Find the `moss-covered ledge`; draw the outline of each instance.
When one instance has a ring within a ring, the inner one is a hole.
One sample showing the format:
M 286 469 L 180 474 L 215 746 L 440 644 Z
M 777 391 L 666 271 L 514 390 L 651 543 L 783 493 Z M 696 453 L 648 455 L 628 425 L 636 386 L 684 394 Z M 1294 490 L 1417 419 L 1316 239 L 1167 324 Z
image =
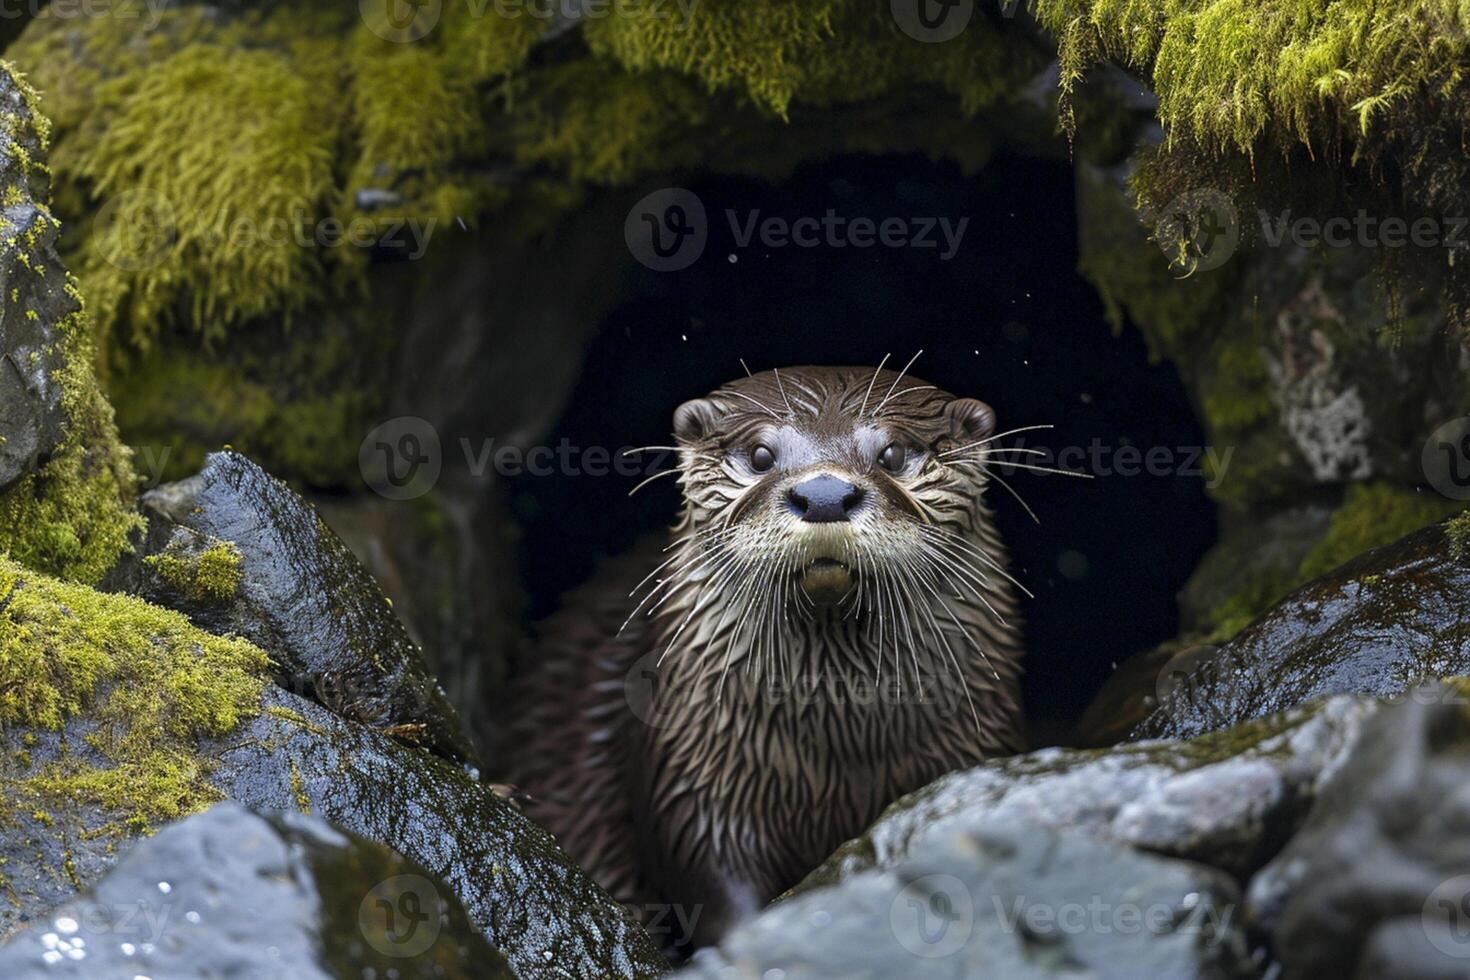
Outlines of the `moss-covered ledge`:
M 7 485 L 0 485 L 0 552 L 32 568 L 87 583 L 96 583 L 129 547 L 129 535 L 141 525 L 131 506 L 136 488 L 128 451 L 119 443 L 111 408 L 93 373 L 94 342 L 78 285 L 65 271 L 54 247 L 60 222 L 49 212 L 50 172 L 46 162 L 49 122 L 35 110 L 35 93 L 9 65 L 0 66 L 0 300 L 0 364 L 6 368 L 0 386 L 7 411 L 0 412 L 0 440 L 21 439 L 28 420 L 10 410 L 30 392 L 51 393 L 35 411 L 52 417 L 61 434 L 55 445 L 42 446 L 33 466 Z
M 1 781 L 4 810 L 44 813 L 57 806 L 94 806 L 110 812 L 127 827 L 143 828 L 199 810 L 221 797 L 206 781 L 208 767 L 194 748 L 199 740 L 228 734 L 244 719 L 257 715 L 269 670 L 268 655 L 247 641 L 211 635 L 191 625 L 184 616 L 127 596 L 107 594 L 35 573 L 0 557 L 0 729 L 17 737 Z M 45 760 L 23 749 L 35 745 L 39 732 L 62 733 L 60 741 Z

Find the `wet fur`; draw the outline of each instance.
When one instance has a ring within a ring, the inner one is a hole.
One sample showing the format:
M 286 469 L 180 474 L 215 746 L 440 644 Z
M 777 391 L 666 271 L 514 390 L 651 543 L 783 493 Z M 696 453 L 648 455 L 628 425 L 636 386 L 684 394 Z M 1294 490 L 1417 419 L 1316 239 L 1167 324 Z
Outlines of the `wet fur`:
M 983 493 L 993 420 L 985 407 L 888 370 L 807 367 L 745 377 L 679 409 L 675 421 L 684 509 L 665 547 L 649 544 L 610 565 L 545 625 L 534 670 L 519 685 L 517 784 L 537 800 L 527 809 L 618 899 L 640 905 L 676 905 L 698 916 L 698 942 L 706 942 L 792 885 L 846 840 L 862 832 L 890 802 L 945 773 L 1023 748 L 1018 682 L 1021 653 L 1014 589 Z M 859 480 L 868 494 L 848 526 L 800 524 L 781 503 L 792 482 L 819 471 Z M 820 606 L 804 600 L 799 577 L 813 556 L 839 560 L 854 569 L 858 584 L 842 604 Z M 752 470 L 748 447 L 763 440 L 802 464 L 796 472 Z M 883 446 L 894 440 L 922 449 L 905 472 L 892 475 L 874 463 Z M 648 704 L 628 696 L 647 677 L 662 695 Z

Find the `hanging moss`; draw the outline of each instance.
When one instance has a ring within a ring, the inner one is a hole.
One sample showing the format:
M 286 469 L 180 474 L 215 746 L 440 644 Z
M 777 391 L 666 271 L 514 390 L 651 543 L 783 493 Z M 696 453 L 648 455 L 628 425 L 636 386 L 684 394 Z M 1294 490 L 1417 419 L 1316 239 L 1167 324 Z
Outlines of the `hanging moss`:
M 63 804 L 95 805 L 117 813 L 133 827 L 170 820 L 201 809 L 220 797 L 206 782 L 208 767 L 193 748 L 198 739 L 226 734 L 257 712 L 270 664 L 264 653 L 245 641 L 213 636 L 195 628 L 183 616 L 129 597 L 109 595 L 39 575 L 0 557 L 0 727 L 61 731 L 70 718 L 87 718 L 85 743 L 63 748 L 60 757 L 5 783 L 8 804 L 40 810 Z

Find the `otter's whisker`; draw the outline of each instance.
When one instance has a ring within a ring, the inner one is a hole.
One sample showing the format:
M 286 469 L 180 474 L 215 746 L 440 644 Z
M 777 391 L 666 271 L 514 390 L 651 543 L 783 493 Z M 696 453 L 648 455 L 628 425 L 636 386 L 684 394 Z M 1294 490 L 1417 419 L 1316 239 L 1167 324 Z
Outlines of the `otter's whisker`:
M 643 480 L 629 491 L 628 496 L 631 497 L 644 487 L 653 482 L 663 477 L 679 474 L 682 470 L 676 468 L 668 470 L 661 471 L 650 476 Z
M 780 374 L 779 369 L 773 369 L 778 388 L 786 405 L 788 414 L 788 418 L 794 418 L 796 413 L 786 393 Z
M 1053 424 L 1038 424 L 1013 429 L 994 434 L 978 441 L 962 446 L 953 448 L 939 454 L 942 457 L 953 455 L 977 447 L 982 446 L 1004 437 L 1030 431 L 1047 430 L 1055 428 Z
M 919 349 L 906 365 L 900 371 L 896 377 L 885 395 L 874 410 L 874 415 L 877 416 L 882 410 L 888 400 L 907 371 L 923 353 L 923 349 Z
M 863 418 L 866 414 L 866 406 L 877 378 L 890 356 L 891 355 L 886 353 L 875 370 L 874 370 L 862 403 L 858 412 L 858 418 Z
M 1001 460 L 993 465 L 1044 473 L 1054 474 L 1086 479 L 1095 479 L 1093 474 L 1007 460 Z M 992 472 L 989 464 L 973 459 L 952 460 L 950 465 L 966 464 L 975 465 Z

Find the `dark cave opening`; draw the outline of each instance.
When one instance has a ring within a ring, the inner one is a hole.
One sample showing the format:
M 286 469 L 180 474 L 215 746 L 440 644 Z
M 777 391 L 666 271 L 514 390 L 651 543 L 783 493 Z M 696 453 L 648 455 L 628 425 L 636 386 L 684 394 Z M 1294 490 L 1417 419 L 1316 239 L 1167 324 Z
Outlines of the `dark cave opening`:
M 803 166 L 781 185 L 728 176 L 685 181 L 705 205 L 710 238 L 698 260 L 677 272 L 636 267 L 629 299 L 607 316 L 586 353 L 582 374 L 547 445 L 609 448 L 668 443 L 673 408 L 742 372 L 742 358 L 755 370 L 799 364 L 901 364 L 922 348 L 912 373 L 962 396 L 980 397 L 995 406 L 1002 429 L 1046 423 L 1055 429 L 1025 434 L 1026 445 L 1057 451 L 1071 446 L 1071 467 L 1108 472 L 1088 481 L 1018 471 L 1005 477 L 1041 520 L 1038 525 L 1001 486 L 990 489 L 1018 579 L 1036 595 L 1025 602 L 1027 710 L 1038 745 L 1062 738 L 1116 663 L 1177 633 L 1176 593 L 1216 537 L 1216 513 L 1191 455 L 1206 439 L 1174 367 L 1152 362 L 1137 331 L 1112 332 L 1095 291 L 1078 273 L 1072 170 L 1065 162 L 1000 155 L 978 176 L 965 176 L 954 166 L 911 156 L 848 156 Z M 543 617 L 605 557 L 672 523 L 679 498 L 672 480 L 657 480 L 629 498 L 638 476 L 591 477 L 563 473 L 509 477 L 510 501 L 521 526 L 520 557 L 531 618 Z M 966 222 L 951 255 L 937 226 L 934 247 L 766 246 L 741 239 L 752 218 L 825 216 L 830 211 L 847 220 L 901 218 L 916 230 L 920 219 L 947 218 L 951 233 Z M 1153 449 L 1164 465 L 1127 464 Z

